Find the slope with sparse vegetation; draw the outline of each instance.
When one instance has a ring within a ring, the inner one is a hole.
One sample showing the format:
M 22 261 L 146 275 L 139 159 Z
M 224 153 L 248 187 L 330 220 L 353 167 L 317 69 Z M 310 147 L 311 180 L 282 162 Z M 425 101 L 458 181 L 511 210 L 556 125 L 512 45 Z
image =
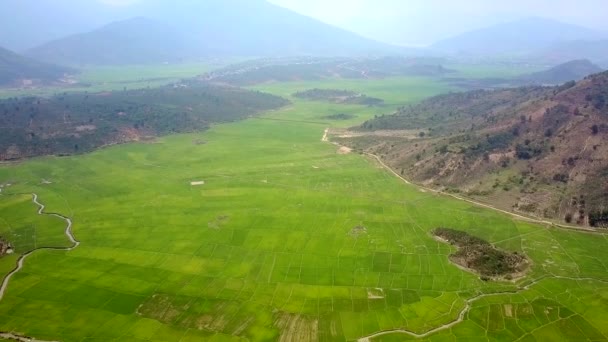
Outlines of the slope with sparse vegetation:
M 471 196 L 503 208 L 537 216 L 552 218 L 572 224 L 599 226 L 606 226 L 605 208 L 608 204 L 608 125 L 608 71 L 585 78 L 578 83 L 572 82 L 556 87 L 533 87 L 446 94 L 426 100 L 417 105 L 402 107 L 393 115 L 378 116 L 355 129 L 364 132 L 379 130 L 422 130 L 420 136 L 413 140 L 372 137 L 345 138 L 337 140 L 354 147 L 378 155 L 400 173 L 422 183 L 446 190 Z
M 589 75 L 602 72 L 602 68 L 594 64 L 588 60 L 582 59 L 584 60 L 573 60 L 539 72 L 523 75 L 517 78 L 519 80 L 526 83 L 547 84 L 553 85 L 562 84 L 571 81 L 578 81 Z

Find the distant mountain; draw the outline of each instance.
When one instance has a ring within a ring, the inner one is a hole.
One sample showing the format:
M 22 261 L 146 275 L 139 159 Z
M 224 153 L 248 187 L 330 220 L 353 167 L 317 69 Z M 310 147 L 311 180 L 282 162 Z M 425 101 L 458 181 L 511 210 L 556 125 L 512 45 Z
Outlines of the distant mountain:
M 152 62 L 223 56 L 242 56 L 353 55 L 383 54 L 402 51 L 401 48 L 377 42 L 261 0 L 213 0 L 203 1 L 185 0 L 175 3 L 164 0 L 144 1 L 138 11 L 151 20 L 140 17 L 117 22 L 93 31 L 56 40 L 27 51 L 27 55 L 46 60 L 74 64 L 119 64 Z
M 194 49 L 190 48 L 186 36 L 167 24 L 155 20 L 139 17 L 113 23 L 88 33 L 74 35 L 50 42 L 26 52 L 26 56 L 60 64 L 81 65 L 102 64 L 129 64 L 173 62 L 192 56 Z
M 113 21 L 125 19 L 135 15 L 126 15 L 124 6 L 106 6 L 101 1 L 83 0 L 78 1 L 72 0 L 2 0 L 0 10 L 0 45 L 14 51 L 21 52 L 44 43 L 77 33 L 86 32 Z
M 589 75 L 601 72 L 603 69 L 588 60 L 584 59 L 582 60 L 574 60 L 558 65 L 547 70 L 521 76 L 517 79 L 527 83 L 542 84 L 549 84 L 558 85 L 570 81 L 577 81 L 582 79 Z
M 39 83 L 45 83 L 54 82 L 64 77 L 65 73 L 73 72 L 73 70 L 58 66 L 42 63 L 19 55 L 3 48 L 0 48 L 0 86 L 7 86 L 11 85 L 15 86 Z
M 561 42 L 534 52 L 533 56 L 538 59 L 542 59 L 559 63 L 575 59 L 587 59 L 608 69 L 608 39 L 602 40 L 578 40 Z
M 563 42 L 577 40 L 593 40 L 607 38 L 607 34 L 583 27 L 542 18 L 529 18 L 497 25 L 461 34 L 435 43 L 429 48 L 442 52 L 467 55 L 497 55 L 514 56 L 528 53 L 552 46 Z

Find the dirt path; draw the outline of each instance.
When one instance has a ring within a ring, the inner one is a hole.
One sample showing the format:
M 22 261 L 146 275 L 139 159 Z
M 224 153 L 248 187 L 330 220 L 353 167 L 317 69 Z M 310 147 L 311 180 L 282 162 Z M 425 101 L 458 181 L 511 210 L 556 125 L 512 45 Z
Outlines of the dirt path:
M 533 281 L 514 290 L 483 294 L 479 294 L 467 300 L 464 308 L 460 312 L 458 316 L 455 320 L 423 333 L 418 333 L 405 329 L 392 329 L 383 331 L 367 336 L 358 339 L 358 342 L 371 342 L 371 339 L 384 335 L 397 333 L 409 335 L 416 338 L 423 338 L 440 331 L 448 329 L 464 321 L 465 317 L 470 310 L 474 302 L 483 298 L 508 294 L 517 294 L 523 291 L 529 290 L 529 288 L 545 279 L 561 279 L 577 281 L 583 281 L 587 280 L 600 282 L 604 283 L 608 283 L 608 281 L 592 278 L 578 278 L 558 276 L 548 276 L 544 277 L 541 277 Z
M 479 206 L 503 213 L 524 221 L 560 228 L 593 233 L 604 234 L 594 229 L 560 224 L 549 221 L 522 215 L 495 207 L 491 205 L 478 202 L 468 198 L 463 197 L 431 188 L 425 187 L 421 185 L 413 183 L 396 172 L 380 159 L 382 158 L 370 153 L 364 152 L 364 154 L 376 160 L 381 166 L 407 184 L 416 186 L 421 190 L 451 197 L 463 201 Z M 324 142 L 329 142 L 328 134 L 329 132 L 329 128 L 325 130 L 322 140 Z M 334 142 L 331 143 L 338 146 L 343 146 Z
M 78 247 L 80 243 L 74 236 L 72 230 L 72 219 L 56 213 L 44 213 L 45 206 L 38 201 L 38 195 L 34 193 L 32 196 L 32 200 L 39 208 L 37 212 L 38 215 L 44 215 L 57 217 L 65 220 L 66 224 L 65 234 L 72 243 L 72 247 L 40 247 L 27 252 L 19 257 L 16 267 L 3 278 L 0 288 L 0 302 L 3 298 L 11 278 L 22 269 L 26 258 L 35 252 L 41 250 L 54 250 L 69 251 Z M 0 332 L 0 339 L 13 340 L 24 342 L 57 342 L 55 341 L 50 341 L 40 340 L 33 338 L 12 333 Z
M 28 337 L 17 335 L 10 333 L 0 333 L 0 339 L 4 339 L 12 341 L 29 342 L 59 342 L 57 341 L 48 341 L 40 340 Z
M 72 219 L 56 213 L 44 213 L 45 206 L 38 201 L 38 194 L 32 194 L 32 200 L 39 208 L 37 212 L 40 215 L 54 216 L 65 220 L 66 224 L 65 234 L 72 243 L 72 247 L 40 247 L 27 252 L 19 257 L 16 267 L 3 278 L 0 288 L 0 301 L 2 300 L 11 278 L 22 269 L 26 258 L 35 252 L 41 250 L 49 250 L 70 251 L 78 247 L 80 243 L 74 236 L 71 229 L 72 227 Z M 23 338 L 23 341 L 35 341 L 37 340 Z M 0 333 L 0 337 L 3 337 L 4 333 Z
M 321 140 L 323 142 L 328 142 L 328 138 L 329 128 L 326 128 L 324 132 L 324 134 Z
M 415 185 L 417 187 L 423 190 L 447 196 L 463 201 L 479 206 L 503 213 L 524 221 L 561 228 L 580 231 L 596 233 L 601 233 L 594 229 L 581 227 L 558 224 L 554 222 L 526 216 L 498 208 L 488 204 L 486 204 L 453 194 L 415 184 L 409 181 L 394 171 L 377 156 L 369 153 L 364 154 L 373 158 L 382 166 L 407 184 Z

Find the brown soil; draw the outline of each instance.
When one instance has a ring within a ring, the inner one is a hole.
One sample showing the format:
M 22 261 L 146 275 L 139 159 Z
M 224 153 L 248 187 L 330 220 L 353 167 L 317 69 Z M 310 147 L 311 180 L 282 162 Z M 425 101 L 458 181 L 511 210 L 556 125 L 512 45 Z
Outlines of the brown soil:
M 349 233 L 349 235 L 353 237 L 358 237 L 367 234 L 367 229 L 363 226 L 355 226 Z
M 0 238 L 0 257 L 1 257 L 7 254 L 10 254 L 10 250 L 11 252 L 12 250 L 10 243 L 9 243 L 1 237 Z
M 275 320 L 275 326 L 279 328 L 281 332 L 279 339 L 280 342 L 297 341 L 319 341 L 318 326 L 318 320 L 301 315 L 285 313 L 280 313 Z
M 343 146 L 339 148 L 337 152 L 338 154 L 342 154 L 343 155 L 348 154 L 352 152 L 352 149 L 344 146 Z

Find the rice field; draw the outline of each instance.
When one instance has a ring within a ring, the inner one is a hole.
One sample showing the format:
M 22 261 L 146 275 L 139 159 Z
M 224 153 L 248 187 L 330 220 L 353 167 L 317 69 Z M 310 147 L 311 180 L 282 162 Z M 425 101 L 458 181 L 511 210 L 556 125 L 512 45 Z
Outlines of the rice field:
M 39 214 L 31 194 L 35 192 L 48 211 L 72 218 L 74 235 L 82 244 L 73 251 L 40 250 L 28 257 L 22 270 L 13 277 L 0 304 L 0 330 L 44 340 L 79 341 L 353 341 L 360 339 L 378 341 L 599 341 L 608 340 L 608 240 L 605 235 L 555 229 L 519 221 L 513 217 L 409 186 L 369 158 L 355 153 L 338 155 L 336 146 L 320 140 L 326 128 L 353 125 L 397 106 L 448 90 L 432 80 L 414 78 L 383 81 L 330 81 L 315 83 L 268 84 L 257 88 L 284 96 L 313 87 L 350 89 L 387 100 L 388 107 L 372 108 L 293 100 L 290 107 L 240 122 L 215 126 L 203 133 L 162 137 L 153 142 L 115 146 L 77 157 L 42 158 L 0 167 L 0 236 L 11 239 L 17 253 L 0 259 L 0 270 L 4 275 L 13 267 L 18 253 L 45 246 L 70 246 L 62 219 Z M 526 277 L 516 282 L 487 282 L 449 262 L 448 257 L 456 249 L 433 238 L 430 231 L 439 226 L 466 231 L 504 249 L 527 254 L 533 264 Z M 350 121 L 332 121 L 323 118 L 340 112 L 356 116 Z

